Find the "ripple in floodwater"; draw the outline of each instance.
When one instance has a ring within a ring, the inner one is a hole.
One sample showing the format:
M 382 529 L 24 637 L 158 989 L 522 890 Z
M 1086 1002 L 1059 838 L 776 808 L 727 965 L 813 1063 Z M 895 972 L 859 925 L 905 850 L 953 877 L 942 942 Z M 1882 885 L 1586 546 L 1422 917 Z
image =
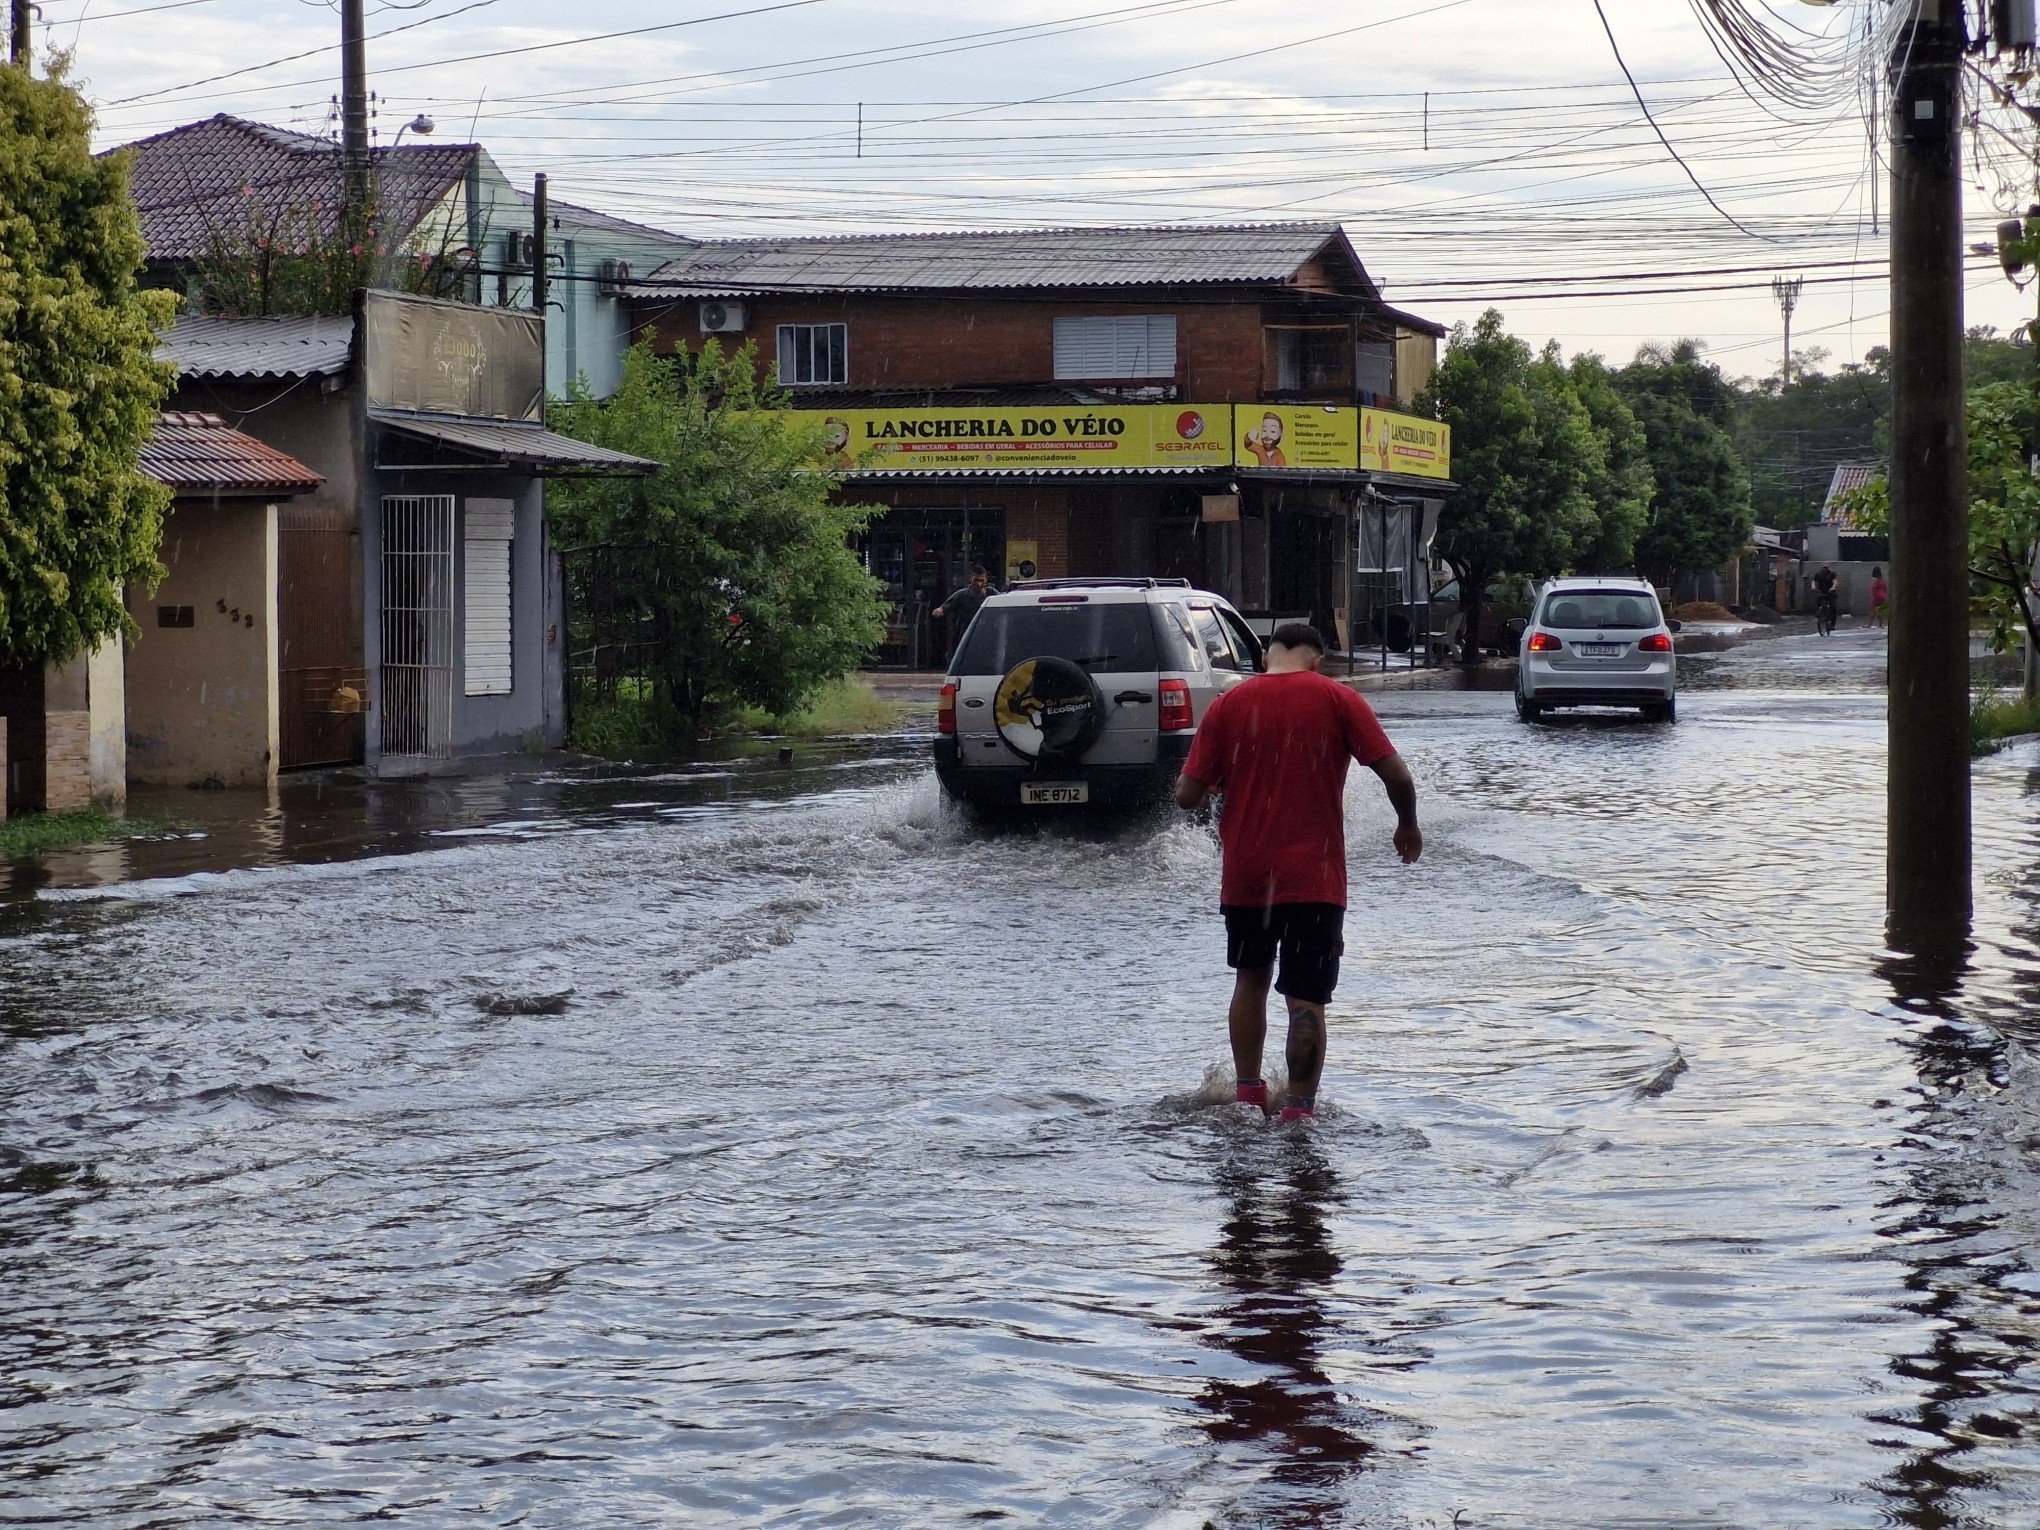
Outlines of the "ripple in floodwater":
M 1397 866 L 1372 779 L 1354 783 L 1350 944 L 1319 1123 L 1285 1131 L 1222 1103 L 1224 974 L 1209 834 L 1186 823 L 976 837 L 943 812 L 917 764 L 882 766 L 760 814 L 739 793 L 668 816 L 662 789 L 621 786 L 587 815 L 603 832 L 461 839 L 451 851 L 129 885 L 121 898 L 46 898 L 0 950 L 0 1521 L 124 1527 L 403 1521 L 440 1525 L 1698 1526 L 2021 1525 L 2040 1519 L 2033 1310 L 2040 1128 L 2040 764 L 2031 749 L 1979 763 L 1978 949 L 1965 971 L 1923 971 L 1880 952 L 1882 723 L 1875 690 L 1822 679 L 1796 639 L 1731 654 L 1740 677 L 1688 693 L 1676 729 L 1590 720 L 1526 728 L 1489 692 L 1383 693 L 1380 709 L 1426 789 L 1426 860 Z

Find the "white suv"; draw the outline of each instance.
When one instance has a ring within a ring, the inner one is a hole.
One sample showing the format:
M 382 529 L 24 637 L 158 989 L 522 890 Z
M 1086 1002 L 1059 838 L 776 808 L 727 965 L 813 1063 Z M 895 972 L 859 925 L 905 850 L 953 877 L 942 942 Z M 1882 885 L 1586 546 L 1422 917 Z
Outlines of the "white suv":
M 1581 706 L 1638 707 L 1649 721 L 1672 722 L 1676 720 L 1676 665 L 1672 635 L 1681 624 L 1665 620 L 1652 585 L 1633 576 L 1580 576 L 1551 580 L 1542 589 L 1521 643 L 1516 691 L 1517 711 L 1522 720 L 1533 721 L 1547 708 Z
M 934 758 L 940 783 L 952 797 L 986 810 L 1147 806 L 1166 796 L 1182 766 L 1198 723 L 1215 697 L 1263 667 L 1262 647 L 1243 619 L 1222 597 L 1191 588 L 1186 580 L 1139 579 L 1038 579 L 986 599 L 959 645 L 941 690 Z

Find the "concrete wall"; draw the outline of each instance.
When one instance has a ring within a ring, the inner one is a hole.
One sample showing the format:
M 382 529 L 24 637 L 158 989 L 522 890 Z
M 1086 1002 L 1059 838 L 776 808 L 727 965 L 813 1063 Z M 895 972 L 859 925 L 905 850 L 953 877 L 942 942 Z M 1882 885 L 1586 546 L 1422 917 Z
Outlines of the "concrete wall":
M 45 783 L 43 807 L 54 812 L 125 802 L 127 785 L 122 645 L 111 638 L 89 652 L 44 668 Z
M 170 408 L 217 413 L 233 426 L 284 451 L 325 477 L 320 488 L 292 499 L 289 509 L 327 507 L 339 510 L 358 530 L 362 487 L 361 460 L 355 435 L 350 395 L 315 378 L 290 384 L 229 385 L 186 379 L 177 388 Z M 346 590 L 295 590 L 285 583 L 279 591 L 279 600 L 347 601 L 354 630 L 359 631 L 363 621 L 361 565 L 356 565 Z M 287 668 L 293 656 L 284 651 L 279 660 Z M 349 659 L 361 662 L 359 648 Z
M 275 778 L 279 744 L 277 585 L 277 511 L 273 505 L 247 501 L 199 502 L 179 501 L 166 521 L 160 557 L 168 572 L 153 595 L 131 591 L 129 608 L 142 633 L 126 652 L 128 772 L 136 784 L 234 787 L 266 785 Z M 191 627 L 161 625 L 160 611 L 189 606 Z

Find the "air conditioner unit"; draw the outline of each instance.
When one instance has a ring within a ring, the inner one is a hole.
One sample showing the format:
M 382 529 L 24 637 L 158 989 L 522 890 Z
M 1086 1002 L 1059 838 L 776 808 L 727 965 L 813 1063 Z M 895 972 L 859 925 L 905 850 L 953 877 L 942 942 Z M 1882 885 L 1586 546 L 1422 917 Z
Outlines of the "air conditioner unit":
M 507 267 L 513 270 L 530 270 L 534 264 L 536 252 L 536 236 L 532 231 L 510 230 L 504 236 L 504 260 Z
M 597 290 L 600 295 L 612 297 L 621 297 L 632 279 L 633 271 L 629 261 L 616 258 L 604 258 L 597 265 Z
M 740 333 L 744 330 L 746 318 L 744 306 L 741 302 L 706 301 L 700 304 L 699 316 L 700 330 L 706 334 Z

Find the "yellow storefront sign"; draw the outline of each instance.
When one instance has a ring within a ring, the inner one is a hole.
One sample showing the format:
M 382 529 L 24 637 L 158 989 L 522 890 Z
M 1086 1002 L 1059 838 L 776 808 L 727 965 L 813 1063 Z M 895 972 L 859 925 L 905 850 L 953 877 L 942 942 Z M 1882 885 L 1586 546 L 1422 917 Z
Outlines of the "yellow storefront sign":
M 1272 469 L 1329 469 L 1353 471 L 1358 459 L 1359 411 L 1348 407 L 1279 404 L 1261 405 L 1233 405 L 1237 451 L 1234 460 L 1238 466 Z
M 832 459 L 838 467 L 867 472 L 1069 469 L 1191 469 L 1229 466 L 1234 458 L 1229 439 L 1231 405 L 1126 406 L 826 411 L 824 423 Z
M 1383 410 L 1362 409 L 1359 464 L 1360 469 L 1442 479 L 1450 477 L 1450 426 L 1443 423 Z
M 831 465 L 843 471 L 871 473 L 1068 470 L 1160 470 L 1375 471 L 1437 479 L 1450 478 L 1450 431 L 1443 423 L 1383 410 L 1300 404 L 1166 404 L 1086 407 L 1052 406 L 963 409 L 845 409 L 820 411 Z

